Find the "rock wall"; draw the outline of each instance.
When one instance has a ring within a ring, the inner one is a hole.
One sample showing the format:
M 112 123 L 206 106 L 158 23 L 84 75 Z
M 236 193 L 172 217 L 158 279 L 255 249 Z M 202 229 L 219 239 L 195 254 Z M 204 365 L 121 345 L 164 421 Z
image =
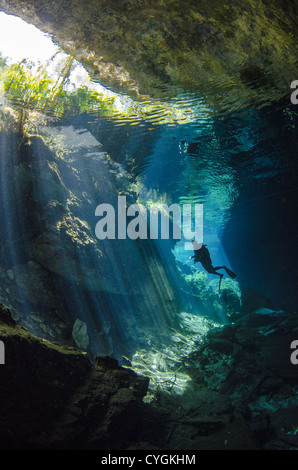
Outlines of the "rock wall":
M 297 1 L 275 0 L 269 2 L 261 0 L 229 1 L 174 1 L 151 0 L 145 3 L 135 0 L 116 1 L 110 0 L 71 1 L 23 0 L 0 0 L 0 8 L 5 12 L 19 16 L 52 35 L 54 40 L 65 50 L 86 66 L 92 76 L 103 84 L 120 92 L 126 92 L 135 97 L 148 95 L 152 98 L 163 99 L 176 95 L 181 91 L 201 92 L 220 106 L 238 107 L 250 101 L 258 105 L 283 96 L 289 92 L 290 83 L 294 80 L 297 69 Z
M 91 146 L 86 145 L 88 132 L 84 132 L 86 148 L 64 147 L 48 135 L 58 129 L 49 126 L 44 136 L 25 137 L 18 147 L 19 137 L 16 133 L 0 132 L 0 145 L 3 158 L 0 165 L 4 183 L 2 187 L 2 206 L 0 210 L 2 256 L 0 270 L 1 277 L 0 290 L 1 301 L 13 310 L 16 321 L 38 336 L 66 344 L 73 344 L 75 322 L 84 322 L 85 339 L 79 341 L 91 355 L 108 354 L 120 360 L 122 355 L 130 355 L 136 348 L 160 337 L 163 344 L 166 340 L 169 328 L 175 326 L 179 297 L 174 287 L 179 284 L 174 258 L 168 246 L 168 263 L 164 266 L 153 239 L 133 240 L 129 238 L 122 240 L 97 239 L 95 232 L 96 223 L 95 210 L 99 203 L 111 204 L 117 210 L 118 194 L 126 194 L 128 206 L 137 200 L 130 177 L 122 166 L 114 161 L 103 151 L 100 143 L 93 138 Z M 65 133 L 69 133 L 71 143 L 79 131 L 69 126 L 63 126 L 58 130 L 62 139 Z
M 9 311 L 0 304 L 0 340 L 5 348 L 5 363 L 1 362 L 0 407 L 0 450 L 40 449 L 147 450 L 157 449 L 170 450 L 254 450 L 258 449 L 297 450 L 297 366 L 290 362 L 290 345 L 295 337 L 293 328 L 297 323 L 294 315 L 262 309 L 242 317 L 235 324 L 209 330 L 199 348 L 179 361 L 179 370 L 188 373 L 191 379 L 182 396 L 170 392 L 175 382 L 163 381 L 150 404 L 143 401 L 148 389 L 148 379 L 118 365 L 114 359 L 99 356 L 92 365 L 86 355 L 72 348 L 67 348 L 35 337 L 25 329 L 15 324 Z
M 14 323 L 9 311 L 0 305 L 0 337 L 5 346 L 5 364 L 1 366 L 0 409 L 0 449 L 33 449 L 86 448 L 104 449 L 108 446 L 114 448 L 130 445 L 134 440 L 136 434 L 140 431 L 142 410 L 142 398 L 146 393 L 149 381 L 145 378 L 138 377 L 131 371 L 120 368 L 114 359 L 102 357 L 97 357 L 97 363 L 92 365 L 86 355 L 72 348 L 65 348 L 33 336 L 28 331 Z

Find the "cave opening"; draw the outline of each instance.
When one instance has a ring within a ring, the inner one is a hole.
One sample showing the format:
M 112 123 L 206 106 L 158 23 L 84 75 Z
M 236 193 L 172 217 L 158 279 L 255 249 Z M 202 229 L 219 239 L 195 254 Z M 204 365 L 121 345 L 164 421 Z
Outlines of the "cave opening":
M 137 376 L 148 379 L 148 389 L 143 384 L 141 401 L 159 412 L 168 408 L 174 417 L 179 410 L 179 426 L 167 431 L 167 444 L 196 449 L 206 445 L 226 447 L 224 435 L 245 407 L 243 441 L 232 440 L 232 447 L 244 446 L 267 448 L 281 441 L 288 447 L 295 447 L 294 430 L 278 435 L 280 413 L 295 406 L 297 388 L 294 370 L 290 361 L 290 344 L 295 340 L 297 292 L 295 273 L 297 262 L 295 212 L 297 204 L 297 166 L 295 155 L 298 113 L 286 93 L 278 99 L 271 89 L 279 88 L 269 77 L 269 61 L 263 67 L 242 65 L 247 73 L 239 73 L 239 91 L 229 94 L 233 80 L 222 71 L 208 92 L 187 88 L 188 79 L 178 86 L 173 77 L 173 64 L 163 71 L 163 62 L 150 68 L 150 56 L 145 65 L 157 75 L 152 87 L 161 93 L 157 96 L 129 92 L 127 71 L 117 65 L 117 81 L 110 68 L 104 80 L 90 65 L 90 52 L 76 58 L 52 40 L 52 34 L 46 34 L 17 17 L 0 12 L 0 79 L 1 83 L 0 148 L 1 199 L 0 216 L 1 263 L 0 302 L 11 311 L 12 321 L 46 343 L 68 348 L 86 359 L 86 373 L 92 365 L 136 372 Z M 212 267 L 206 270 L 203 263 L 194 263 L 190 232 L 194 238 L 199 230 L 200 240 L 210 251 Z M 160 212 L 168 228 L 164 237 L 149 224 L 156 219 L 142 217 L 142 211 Z M 202 18 L 192 35 L 198 34 L 202 42 L 214 32 L 221 17 L 216 17 L 202 29 Z M 119 236 L 122 221 L 119 207 L 123 202 L 129 216 L 130 236 Z M 262 413 L 273 413 L 272 424 L 262 437 Z M 177 221 L 169 208 L 179 208 L 180 236 L 174 236 Z M 185 207 L 200 208 L 200 224 L 193 213 L 186 215 Z M 90 436 L 84 446 L 97 446 Z M 163 39 L 164 52 L 173 41 Z M 115 446 L 128 444 L 119 440 L 115 432 Z M 105 437 L 97 440 L 103 447 L 108 444 Z M 83 37 L 83 44 L 88 44 L 89 33 Z M 10 350 L 3 339 L 7 359 Z M 246 404 L 246 389 L 252 401 Z M 66 444 L 73 447 L 76 436 Z M 144 78 L 143 89 L 150 89 Z M 260 91 L 266 89 L 266 101 Z M 220 284 L 217 271 L 223 274 Z M 103 366 L 104 357 L 111 361 Z

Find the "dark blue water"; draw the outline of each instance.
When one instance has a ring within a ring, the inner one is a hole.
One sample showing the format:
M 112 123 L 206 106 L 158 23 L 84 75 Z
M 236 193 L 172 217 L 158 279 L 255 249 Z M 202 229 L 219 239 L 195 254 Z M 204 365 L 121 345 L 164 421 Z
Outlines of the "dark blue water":
M 176 360 L 194 346 L 205 330 L 201 323 L 202 319 L 221 325 L 253 307 L 271 306 L 276 309 L 295 310 L 297 303 L 297 282 L 296 269 L 298 261 L 297 236 L 297 111 L 287 97 L 282 102 L 269 104 L 261 109 L 248 108 L 229 113 L 208 109 L 201 97 L 183 95 L 170 103 L 188 115 L 188 119 L 161 121 L 162 114 L 141 119 L 125 119 L 86 114 L 71 118 L 55 118 L 38 124 L 33 135 L 21 142 L 13 132 L 1 132 L 1 177 L 2 301 L 14 310 L 17 321 L 39 336 L 71 345 L 80 330 L 80 348 L 87 351 L 91 359 L 98 354 L 110 354 L 122 362 L 124 356 L 131 359 L 141 351 L 165 351 L 169 358 L 173 351 Z M 95 235 L 96 218 L 95 209 L 100 204 L 107 203 L 116 207 L 118 195 L 126 195 L 129 204 L 139 202 L 147 206 L 158 203 L 203 205 L 203 239 L 209 250 L 214 265 L 226 265 L 238 275 L 235 281 L 225 274 L 220 291 L 217 276 L 207 273 L 201 265 L 188 259 L 192 252 L 185 250 L 183 240 L 98 240 Z
M 212 115 L 202 113 L 193 123 L 183 125 L 161 126 L 153 134 L 147 145 L 131 149 L 131 145 L 144 137 L 138 129 L 127 132 L 113 129 L 113 136 L 136 162 L 135 173 L 145 187 L 144 191 L 157 191 L 159 195 L 166 194 L 172 202 L 187 203 L 201 203 L 204 207 L 204 241 L 210 249 L 215 264 L 227 263 L 237 272 L 240 283 L 251 287 L 264 294 L 278 307 L 295 309 L 297 304 L 297 280 L 295 275 L 297 262 L 297 228 L 296 219 L 297 197 L 297 111 L 286 96 L 283 102 L 270 104 L 259 110 L 249 108 L 236 113 Z M 188 254 L 176 243 L 174 250 L 177 259 L 187 262 Z M 107 148 L 115 158 L 119 158 L 118 151 L 113 149 L 113 142 Z M 98 129 L 98 139 L 105 142 L 105 130 Z M 123 158 L 120 163 L 126 165 Z

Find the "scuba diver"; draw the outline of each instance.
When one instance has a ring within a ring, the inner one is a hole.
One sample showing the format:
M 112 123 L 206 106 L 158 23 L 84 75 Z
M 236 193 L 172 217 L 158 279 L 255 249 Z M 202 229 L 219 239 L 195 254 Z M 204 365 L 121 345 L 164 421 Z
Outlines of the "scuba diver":
M 192 241 L 195 254 L 188 259 L 194 259 L 194 263 L 200 262 L 205 270 L 209 273 L 214 274 L 220 276 L 219 287 L 220 291 L 221 282 L 223 275 L 222 273 L 218 273 L 217 270 L 221 269 L 225 269 L 226 273 L 233 279 L 236 279 L 236 274 L 226 267 L 222 266 L 214 267 L 212 264 L 211 257 L 209 251 L 205 245 L 201 243 L 200 244 L 195 240 Z

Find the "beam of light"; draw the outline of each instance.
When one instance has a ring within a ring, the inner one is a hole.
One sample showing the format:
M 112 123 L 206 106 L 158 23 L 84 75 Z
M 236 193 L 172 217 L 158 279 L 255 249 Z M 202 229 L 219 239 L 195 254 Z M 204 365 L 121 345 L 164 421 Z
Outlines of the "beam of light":
M 110 170 L 110 163 L 95 138 L 88 132 L 79 133 L 70 127 L 59 127 L 59 134 L 68 136 L 64 141 L 64 149 L 70 144 L 69 162 L 65 153 L 64 160 L 52 162 L 50 154 L 46 157 L 47 148 L 39 138 L 32 139 L 32 145 L 27 147 L 28 154 L 15 151 L 15 161 L 11 161 L 11 156 L 6 147 L 2 149 L 2 160 L 6 165 L 1 174 L 4 182 L 12 180 L 11 174 L 15 174 L 14 184 L 9 188 L 3 184 L 2 202 L 7 219 L 7 239 L 14 240 L 21 227 L 22 246 L 24 250 L 23 256 L 11 246 L 11 258 L 7 260 L 11 269 L 30 261 L 30 245 L 38 241 L 37 260 L 46 270 L 50 270 L 59 295 L 63 298 L 66 315 L 74 322 L 78 318 L 86 323 L 92 344 L 91 351 L 93 355 L 108 354 L 121 359 L 122 353 L 133 354 L 141 345 L 145 346 L 152 342 L 166 344 L 170 339 L 171 328 L 175 326 L 175 298 L 169 277 L 153 245 L 142 248 L 133 240 L 106 240 L 98 245 L 104 254 L 103 258 L 98 257 L 91 232 L 85 241 L 78 237 L 90 232 L 80 231 L 77 223 L 92 227 L 92 221 L 83 208 L 94 210 L 99 200 L 104 197 L 113 197 L 114 193 L 105 193 L 106 187 L 115 185 L 115 176 Z M 47 217 L 47 206 L 50 201 L 56 201 L 66 213 L 53 225 Z M 89 183 L 93 167 L 98 177 L 99 190 L 94 189 Z M 30 228 L 30 219 L 37 215 L 35 211 L 39 212 L 41 222 L 39 227 Z M 66 209 L 73 201 L 77 201 L 77 219 Z M 29 322 L 31 305 L 23 303 L 25 320 Z M 81 145 L 76 146 L 76 158 L 72 153 L 74 149 L 73 145 L 80 136 L 82 140 Z M 81 202 L 87 191 L 89 203 L 86 207 Z M 73 175 L 80 175 L 78 188 Z M 28 184 L 29 192 L 22 186 Z M 45 132 L 52 133 L 48 127 Z M 52 135 L 56 135 L 56 127 Z M 13 193 L 18 197 L 15 201 Z M 29 158 L 32 147 L 33 153 Z
M 29 145 L 27 154 L 20 155 L 21 146 L 15 141 L 2 141 L 1 156 L 1 192 L 5 239 L 17 242 L 19 236 L 23 239 L 22 249 L 15 250 L 15 245 L 11 244 L 6 261 L 8 269 L 31 262 L 32 243 L 40 235 L 44 236 L 44 247 L 48 242 L 48 253 L 53 255 L 51 260 L 35 259 L 48 274 L 62 303 L 65 317 L 70 324 L 79 319 L 86 323 L 90 342 L 90 355 L 107 354 L 117 358 L 121 362 L 124 355 L 129 356 L 133 364 L 148 354 L 150 364 L 141 372 L 146 375 L 155 373 L 155 380 L 167 381 L 175 377 L 175 388 L 183 390 L 190 379 L 183 371 L 178 372 L 170 365 L 164 365 L 160 370 L 159 354 L 171 359 L 173 364 L 178 363 L 181 354 L 187 354 L 196 344 L 198 315 L 206 313 L 199 310 L 194 300 L 188 297 L 194 313 L 192 326 L 183 333 L 181 326 L 187 317 L 180 314 L 182 308 L 187 305 L 169 242 L 162 243 L 158 240 L 147 243 L 105 241 L 99 246 L 105 257 L 98 257 L 92 241 L 84 243 L 77 239 L 70 251 L 67 241 L 67 231 L 75 233 L 76 217 L 91 227 L 93 222 L 90 214 L 100 202 L 111 202 L 103 200 L 122 170 L 120 165 L 111 170 L 107 157 L 95 137 L 85 129 L 76 129 L 63 123 L 59 126 L 37 126 L 35 130 L 58 147 L 51 157 L 41 140 L 35 139 L 33 156 Z M 38 64 L 47 63 L 58 50 L 49 37 L 16 17 L 11 17 L 0 13 L 0 52 L 11 62 L 17 62 L 26 58 Z M 154 114 L 149 108 L 145 117 L 161 124 L 168 120 L 167 113 L 175 113 L 182 123 L 197 119 L 200 111 L 199 124 L 208 128 L 210 123 L 201 107 L 201 101 L 181 97 L 166 107 L 157 106 Z M 155 157 L 158 167 L 149 167 L 146 175 L 155 179 L 158 171 L 162 177 L 162 166 L 169 154 L 168 142 L 179 136 L 182 148 L 185 132 L 169 126 L 165 128 L 168 138 L 155 143 Z M 32 305 L 19 287 L 16 296 L 20 312 L 20 324 L 24 323 L 34 333 L 41 335 L 40 327 L 32 322 L 32 311 L 40 307 Z M 53 201 L 66 210 L 66 219 L 59 219 L 55 227 L 48 227 L 45 212 L 47 203 Z M 86 71 L 78 65 L 71 75 L 71 84 L 84 84 L 89 80 Z M 101 176 L 96 190 L 92 178 L 93 174 Z M 171 156 L 168 168 L 172 168 L 174 177 L 177 170 Z M 131 120 L 138 128 L 140 120 L 137 113 Z M 48 230 L 55 238 L 52 246 L 47 238 Z M 35 224 L 36 211 L 41 220 L 39 229 Z M 200 132 L 197 127 L 191 127 L 186 133 Z M 17 183 L 28 184 L 26 192 Z M 179 161 L 182 150 L 175 155 Z M 124 108 L 132 103 L 125 101 Z M 121 99 L 117 97 L 121 111 Z M 80 203 L 86 211 L 80 209 Z

